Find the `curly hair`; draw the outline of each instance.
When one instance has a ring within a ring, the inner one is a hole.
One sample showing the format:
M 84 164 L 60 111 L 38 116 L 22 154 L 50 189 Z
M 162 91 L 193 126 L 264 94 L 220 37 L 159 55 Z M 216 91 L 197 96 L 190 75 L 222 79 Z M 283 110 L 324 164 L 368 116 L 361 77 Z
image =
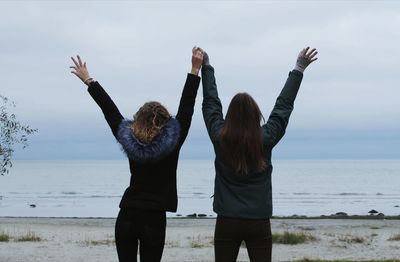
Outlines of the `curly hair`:
M 152 101 L 146 103 L 138 110 L 134 116 L 133 121 L 131 128 L 134 135 L 139 141 L 146 144 L 152 141 L 154 137 L 160 134 L 161 130 L 166 123 L 171 117 L 171 116 L 166 108 L 158 102 Z

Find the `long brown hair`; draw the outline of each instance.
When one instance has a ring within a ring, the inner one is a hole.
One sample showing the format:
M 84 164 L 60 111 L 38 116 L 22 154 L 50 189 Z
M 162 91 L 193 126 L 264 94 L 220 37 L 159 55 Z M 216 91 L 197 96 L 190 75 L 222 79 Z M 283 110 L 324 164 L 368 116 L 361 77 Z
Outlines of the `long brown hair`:
M 143 143 L 148 143 L 152 141 L 154 137 L 158 135 L 163 127 L 170 118 L 171 116 L 166 108 L 158 102 L 152 101 L 144 104 L 137 112 L 134 116 L 133 123 L 131 127 L 133 133 L 135 137 L 139 139 Z
M 260 122 L 263 117 L 261 112 L 255 100 L 248 93 L 238 93 L 231 100 L 219 138 L 222 151 L 224 158 L 237 174 L 246 174 L 250 172 L 259 172 L 265 169 L 266 164 L 263 152 L 263 133 L 260 124 Z

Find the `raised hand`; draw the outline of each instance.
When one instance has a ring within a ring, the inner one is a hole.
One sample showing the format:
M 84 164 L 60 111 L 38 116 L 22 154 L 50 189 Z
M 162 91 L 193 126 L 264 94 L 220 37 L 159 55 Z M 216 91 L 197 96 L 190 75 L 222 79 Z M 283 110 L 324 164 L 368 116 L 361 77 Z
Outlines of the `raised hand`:
M 79 55 L 77 55 L 77 59 L 76 59 L 73 57 L 71 57 L 72 61 L 74 62 L 75 66 L 71 66 L 69 67 L 75 70 L 70 72 L 74 74 L 78 77 L 78 78 L 82 80 L 85 84 L 89 86 L 92 81 L 93 83 L 93 78 L 91 78 L 88 71 L 86 66 L 86 62 L 82 63 L 81 59 Z
M 318 59 L 319 58 L 315 57 L 318 53 L 315 48 L 314 48 L 310 50 L 310 47 L 308 47 L 302 49 L 299 54 L 296 63 L 295 70 L 302 72 L 307 68 L 307 66 Z
M 203 66 L 206 65 L 210 65 L 209 57 L 207 53 L 201 48 L 199 48 L 200 50 L 203 54 Z
M 194 46 L 192 50 L 192 68 L 191 73 L 197 75 L 198 75 L 199 72 L 203 63 L 203 54 L 202 50 L 198 47 Z
M 203 61 L 202 65 L 204 66 L 205 65 L 210 65 L 209 58 L 208 54 L 201 48 L 199 46 L 198 48 L 203 54 Z

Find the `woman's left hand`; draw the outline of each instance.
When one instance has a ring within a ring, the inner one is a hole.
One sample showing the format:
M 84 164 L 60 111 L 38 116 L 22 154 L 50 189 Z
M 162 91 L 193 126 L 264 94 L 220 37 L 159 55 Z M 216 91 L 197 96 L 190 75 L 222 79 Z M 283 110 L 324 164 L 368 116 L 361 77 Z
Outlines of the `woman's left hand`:
M 310 50 L 310 47 L 308 47 L 301 50 L 297 58 L 295 69 L 301 72 L 305 72 L 304 71 L 310 64 L 318 59 L 316 56 L 318 53 L 315 48 L 314 48 Z
M 74 74 L 78 77 L 78 78 L 82 80 L 88 87 L 93 80 L 90 76 L 86 66 L 86 62 L 82 63 L 81 59 L 79 55 L 77 55 L 77 60 L 72 57 L 71 58 L 75 65 L 76 66 L 71 66 L 69 67 L 75 70 L 70 72 Z

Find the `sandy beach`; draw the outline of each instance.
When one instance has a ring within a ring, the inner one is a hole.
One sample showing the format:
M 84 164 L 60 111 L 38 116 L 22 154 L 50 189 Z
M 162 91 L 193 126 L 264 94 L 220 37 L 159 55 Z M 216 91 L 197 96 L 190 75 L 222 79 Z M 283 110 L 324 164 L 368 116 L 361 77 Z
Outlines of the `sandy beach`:
M 114 239 L 114 227 L 115 219 L 93 218 L 89 219 L 75 218 L 0 218 L 0 234 L 9 236 L 9 241 L 0 241 L 0 262 L 7 262 L 51 262 L 75 262 L 84 259 L 85 262 L 106 262 L 117 261 L 117 256 Z M 306 258 L 358 260 L 375 259 L 400 259 L 400 240 L 388 240 L 400 234 L 400 220 L 372 219 L 271 219 L 273 233 L 296 232 L 302 232 L 315 238 L 307 243 L 294 245 L 284 244 L 273 244 L 273 261 L 291 261 Z M 163 261 L 213 261 L 213 231 L 216 219 L 168 218 L 167 233 Z M 242 247 L 237 261 L 248 261 L 246 248 Z M 31 241 L 23 241 L 22 236 L 31 236 Z M 32 241 L 36 237 L 38 241 Z

